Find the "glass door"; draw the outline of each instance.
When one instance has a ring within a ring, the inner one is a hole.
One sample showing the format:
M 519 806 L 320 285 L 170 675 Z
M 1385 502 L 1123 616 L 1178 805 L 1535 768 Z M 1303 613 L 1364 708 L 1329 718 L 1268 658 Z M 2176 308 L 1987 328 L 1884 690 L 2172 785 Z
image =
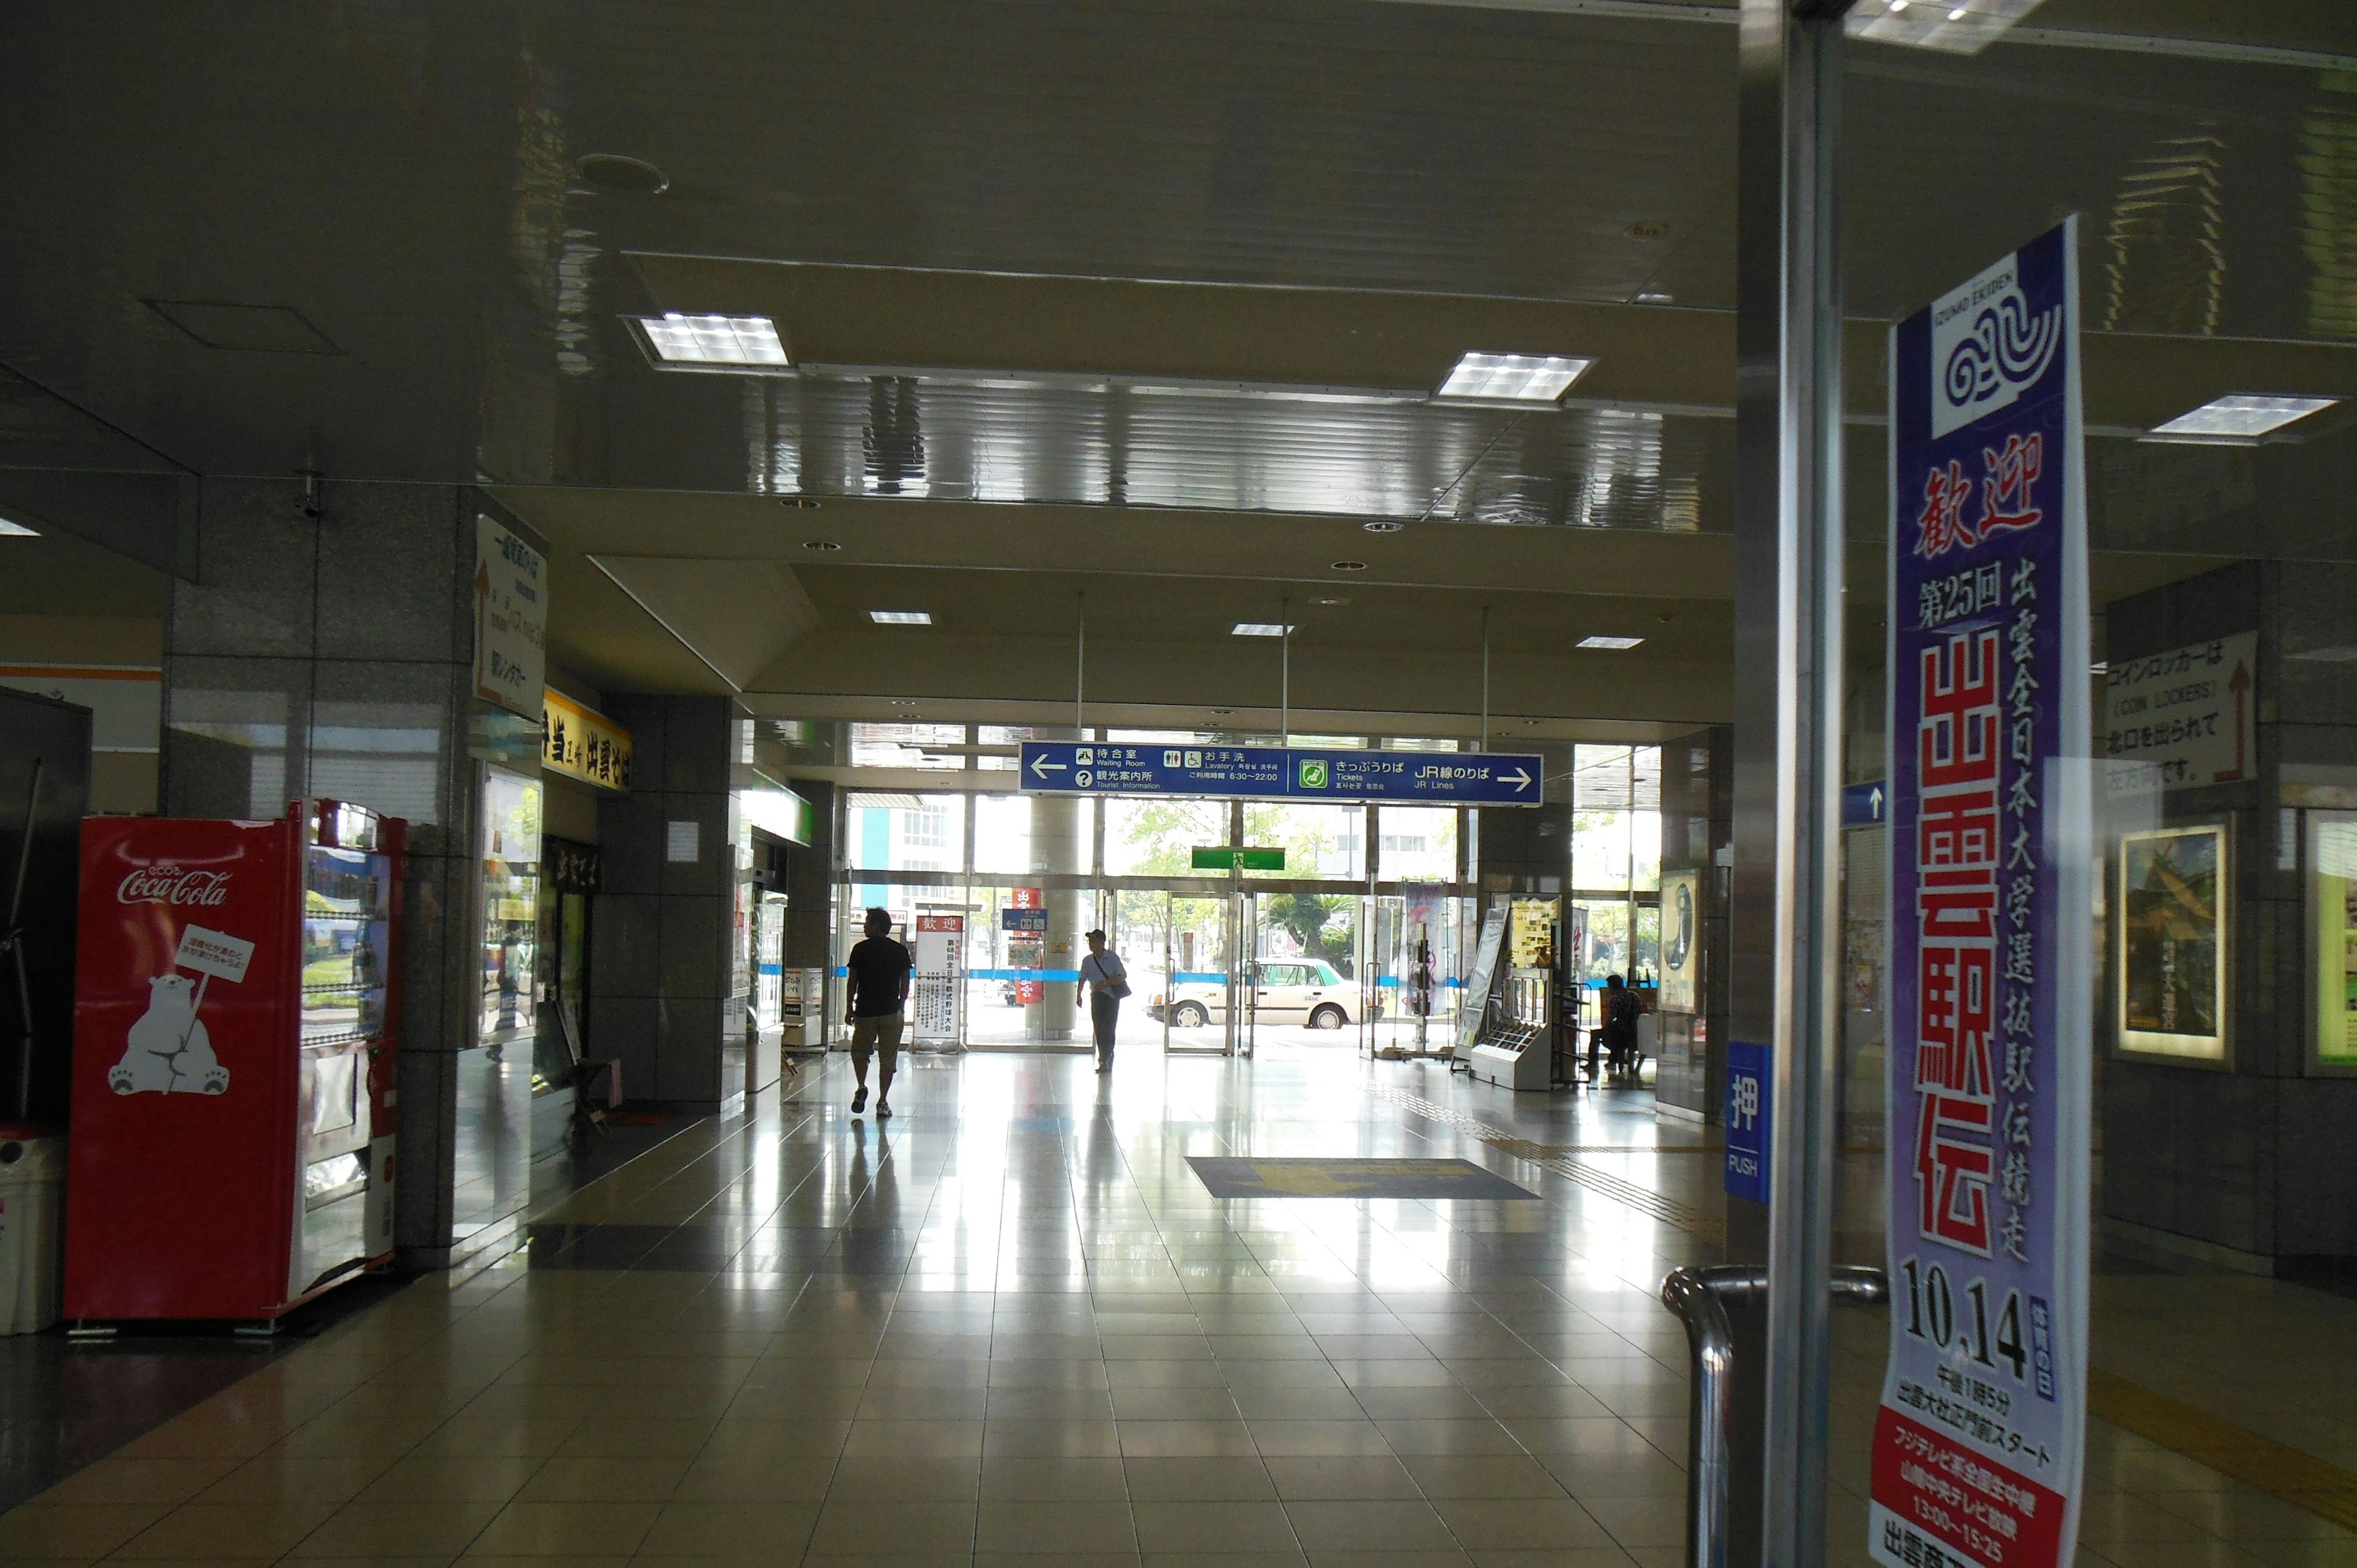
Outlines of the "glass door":
M 1230 999 L 1237 993 L 1232 972 L 1233 949 L 1231 897 L 1168 895 L 1161 966 L 1168 983 L 1149 995 L 1149 1016 L 1163 1024 L 1165 1050 L 1232 1052 L 1234 1033 Z

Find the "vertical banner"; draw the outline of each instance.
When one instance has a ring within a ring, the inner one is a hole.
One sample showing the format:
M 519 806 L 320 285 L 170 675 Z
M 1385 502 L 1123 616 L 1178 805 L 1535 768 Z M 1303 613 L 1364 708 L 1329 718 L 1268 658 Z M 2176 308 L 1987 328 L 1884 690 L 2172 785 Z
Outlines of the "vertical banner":
M 2075 1549 L 2086 1378 L 2093 940 L 2088 742 L 2091 727 L 2075 219 L 2037 239 L 1898 326 L 1892 333 L 1889 801 L 1890 993 L 1886 1173 L 1891 1305 L 1889 1359 L 1873 1439 L 1869 1552 L 1890 1568 L 2064 1568 Z
M 965 967 L 965 917 L 961 914 L 921 914 L 917 917 L 912 995 L 913 1039 L 931 1043 L 956 1043 L 963 1036 Z

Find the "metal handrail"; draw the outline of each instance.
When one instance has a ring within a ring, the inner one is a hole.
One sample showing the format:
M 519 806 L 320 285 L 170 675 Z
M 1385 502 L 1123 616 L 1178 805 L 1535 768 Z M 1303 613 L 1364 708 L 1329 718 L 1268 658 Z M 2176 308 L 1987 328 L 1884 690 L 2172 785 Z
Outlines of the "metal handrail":
M 1765 1305 L 1768 1287 L 1767 1270 L 1759 1264 L 1677 1269 L 1663 1279 L 1660 1294 L 1664 1305 L 1679 1316 L 1687 1333 L 1694 1368 L 1690 1402 L 1687 1516 L 1687 1556 L 1692 1568 L 1725 1568 L 1732 1423 L 1733 1335 L 1727 1306 L 1749 1307 Z M 1884 1270 L 1846 1264 L 1832 1270 L 1831 1295 L 1859 1305 L 1878 1305 L 1888 1300 L 1888 1280 Z

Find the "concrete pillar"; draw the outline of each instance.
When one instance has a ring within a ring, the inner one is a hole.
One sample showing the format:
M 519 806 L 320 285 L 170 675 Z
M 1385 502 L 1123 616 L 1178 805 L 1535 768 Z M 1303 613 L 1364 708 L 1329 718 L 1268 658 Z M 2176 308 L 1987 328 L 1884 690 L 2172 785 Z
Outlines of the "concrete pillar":
M 1040 873 L 1079 874 L 1088 871 L 1091 857 L 1090 812 L 1083 800 L 1039 795 L 1032 800 L 1030 841 L 1031 870 Z M 1087 950 L 1081 933 L 1092 924 L 1093 898 L 1078 889 L 1050 889 L 1044 899 L 1050 917 L 1043 962 L 1049 972 L 1073 972 Z M 1076 1036 L 1078 1013 L 1072 982 L 1049 980 L 1041 1001 L 1027 1009 L 1030 1037 L 1046 1042 L 1071 1042 Z
M 478 511 L 494 509 L 468 487 L 324 483 L 310 514 L 299 481 L 206 479 L 198 507 L 199 575 L 175 584 L 167 624 L 160 800 L 166 814 L 194 817 L 277 818 L 301 795 L 328 795 L 408 820 L 410 829 L 404 943 L 397 1241 L 405 1258 L 426 1266 L 447 1261 L 452 1240 L 458 1054 L 474 1040 L 480 968 L 474 944 L 480 872 L 475 852 L 478 762 L 472 753 L 472 574 Z M 521 760 L 536 773 L 536 746 Z
M 2346 659 L 2357 569 L 2341 563 L 2244 563 L 2106 606 L 2103 651 L 2113 671 L 2133 660 L 2256 631 L 2256 668 L 2249 693 L 2255 754 L 2243 780 L 2179 779 L 2155 792 L 2116 799 L 2104 871 L 2108 917 L 2097 1005 L 2102 1224 L 2107 1240 L 2279 1278 L 2332 1277 L 2357 1256 L 2357 1174 L 2347 1156 L 2347 1130 L 2357 1122 L 2357 1076 L 2347 1060 L 2346 883 L 2317 885 L 2319 874 L 2339 874 L 2335 845 L 2357 803 L 2357 666 Z M 2224 823 L 2226 864 L 2216 879 L 2225 948 L 2224 1060 L 2142 1053 L 2119 1034 L 2121 833 Z M 2115 721 L 2123 732 L 2219 707 L 2229 734 L 2228 670 L 2196 665 L 2187 672 L 2177 706 Z M 2123 735 L 2120 757 L 2151 757 L 2141 736 Z
M 744 1026 L 734 985 L 736 837 L 731 778 L 738 742 L 734 704 L 727 697 L 608 695 L 605 712 L 633 732 L 632 791 L 599 801 L 603 875 L 593 923 L 592 1038 L 623 1064 L 623 1090 L 630 1099 L 658 1101 L 691 1110 L 714 1110 L 732 1089 L 724 1073 L 724 1049 Z

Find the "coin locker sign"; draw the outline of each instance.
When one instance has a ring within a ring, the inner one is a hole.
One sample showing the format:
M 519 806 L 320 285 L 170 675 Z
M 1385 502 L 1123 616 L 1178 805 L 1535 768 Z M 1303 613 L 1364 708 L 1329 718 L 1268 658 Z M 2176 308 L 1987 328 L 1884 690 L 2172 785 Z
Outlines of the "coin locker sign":
M 2092 997 L 2086 576 L 2074 222 L 2066 221 L 1895 328 L 1892 340 L 1889 841 L 1890 1031 L 1887 1090 L 1890 1353 L 1871 1450 L 1869 1552 L 1889 1568 L 2062 1568 L 2075 1548 L 2084 1418 Z

